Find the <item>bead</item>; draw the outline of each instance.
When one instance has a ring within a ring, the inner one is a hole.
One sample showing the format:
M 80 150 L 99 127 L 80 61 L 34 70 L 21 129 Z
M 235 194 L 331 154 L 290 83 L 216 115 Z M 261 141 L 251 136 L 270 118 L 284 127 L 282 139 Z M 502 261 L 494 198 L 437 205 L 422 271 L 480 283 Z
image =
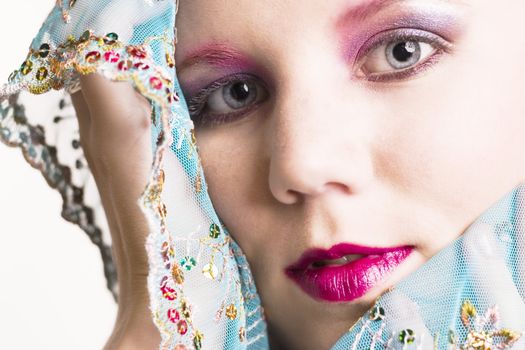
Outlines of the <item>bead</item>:
M 230 304 L 226 309 L 225 315 L 231 320 L 234 320 L 237 316 L 237 310 L 234 304 Z
M 160 286 L 160 290 L 164 298 L 170 301 L 172 301 L 176 299 L 177 298 L 177 294 L 175 290 L 175 289 L 170 286 L 168 286 L 168 277 L 164 276 L 161 282 Z
M 147 52 L 141 47 L 135 46 L 131 46 L 127 48 L 127 52 L 134 57 L 141 59 L 143 59 L 147 57 Z
M 42 58 L 46 58 L 48 55 L 50 51 L 50 45 L 46 43 L 43 43 L 40 47 L 38 53 L 38 55 Z
M 179 334 L 184 335 L 187 333 L 188 328 L 187 324 L 185 320 L 180 320 L 177 324 L 177 330 Z
M 187 350 L 186 346 L 182 344 L 177 344 L 174 348 L 174 350 Z
M 175 66 L 175 63 L 173 58 L 171 54 L 170 53 L 166 53 L 165 55 L 166 59 L 166 61 L 169 67 L 172 68 Z
M 172 268 L 172 275 L 173 279 L 177 284 L 181 284 L 184 283 L 184 274 L 182 270 L 179 265 L 175 263 Z
M 133 65 L 136 69 L 143 70 L 147 70 L 151 67 L 149 65 L 142 62 L 138 62 Z
M 90 30 L 86 30 L 86 32 L 85 30 L 81 36 L 80 36 L 79 40 L 80 42 L 84 42 L 88 41 L 91 37 L 91 35 L 92 35 Z
M 220 228 L 217 224 L 213 223 L 210 225 L 209 232 L 209 236 L 212 238 L 218 238 L 220 234 L 221 233 Z
M 120 61 L 117 66 L 119 70 L 124 71 L 128 71 L 132 66 L 132 62 L 128 60 L 124 61 Z
M 104 57 L 107 62 L 114 63 L 118 62 L 120 58 L 120 54 L 119 53 L 112 50 L 104 53 Z
M 110 45 L 114 44 L 118 39 L 118 35 L 117 34 L 112 32 L 113 33 L 108 33 L 103 39 L 105 44 Z
M 9 76 L 8 81 L 10 82 L 14 81 L 18 74 L 18 70 L 16 70 L 12 72 Z
M 210 264 L 207 264 L 203 267 L 202 272 L 204 276 L 210 279 L 214 279 L 217 277 L 218 273 L 218 268 L 212 263 L 208 263 Z
M 180 315 L 178 311 L 175 309 L 169 309 L 167 313 L 167 316 L 169 320 L 173 323 L 177 323 L 180 319 Z
M 414 331 L 410 329 L 405 329 L 400 332 L 398 338 L 401 343 L 406 344 L 412 344 L 415 340 L 415 338 Z
M 160 90 L 161 89 L 163 85 L 161 79 L 160 79 L 157 77 L 151 77 L 149 81 L 152 88 L 156 90 Z
M 191 316 L 191 312 L 189 307 L 186 301 L 187 300 L 182 300 L 181 303 L 181 309 L 182 313 L 185 318 L 190 318 Z
M 193 341 L 195 349 L 198 350 L 200 350 L 202 347 L 203 334 L 201 332 L 197 331 L 196 331 L 194 335 Z
M 370 318 L 372 321 L 376 321 L 381 320 L 384 318 L 385 314 L 385 312 L 383 308 L 379 306 L 375 305 L 377 306 L 374 306 L 370 313 Z
M 21 66 L 21 69 L 20 69 L 23 75 L 25 75 L 29 74 L 32 70 L 33 64 L 30 60 L 25 60 Z
M 159 179 L 158 177 L 159 185 L 162 186 L 163 186 L 165 181 L 165 173 L 163 169 L 161 169 L 159 173 Z
M 239 338 L 240 342 L 244 342 L 246 338 L 246 331 L 244 327 L 240 327 L 239 332 Z
M 80 147 L 80 143 L 78 139 L 77 141 L 76 139 L 72 141 L 72 146 L 74 149 L 78 149 Z
M 81 169 L 83 167 L 83 163 L 79 160 L 77 159 L 75 163 L 75 165 L 77 169 Z
M 48 74 L 48 70 L 44 67 L 40 67 L 37 71 L 36 75 L 36 79 L 39 81 L 42 81 L 47 78 Z
M 85 58 L 88 63 L 94 63 L 98 61 L 101 57 L 101 53 L 97 51 L 92 51 L 87 54 L 86 54 Z

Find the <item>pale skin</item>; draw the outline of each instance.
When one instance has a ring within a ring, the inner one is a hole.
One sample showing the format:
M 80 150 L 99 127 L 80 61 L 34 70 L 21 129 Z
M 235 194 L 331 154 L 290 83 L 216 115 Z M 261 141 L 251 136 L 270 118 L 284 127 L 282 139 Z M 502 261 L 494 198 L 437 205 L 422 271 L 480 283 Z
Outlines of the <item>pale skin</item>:
M 520 28 L 525 5 L 518 1 L 465 0 L 461 1 L 417 0 L 383 6 L 360 23 L 347 23 L 339 17 L 359 1 L 231 0 L 227 1 L 181 0 L 177 22 L 179 42 L 176 53 L 180 81 L 188 101 L 195 91 L 231 73 L 206 61 L 185 65 L 183 60 L 204 45 L 221 44 L 252 63 L 238 72 L 252 74 L 258 91 L 257 107 L 235 120 L 197 127 L 197 139 L 211 198 L 218 213 L 247 256 L 266 312 L 273 349 L 328 349 L 353 324 L 374 299 L 457 238 L 486 209 L 525 179 L 525 117 L 525 63 L 525 39 Z M 149 107 L 145 100 L 124 83 L 110 83 L 94 75 L 82 79 L 82 91 L 73 97 L 80 119 L 81 140 L 101 193 L 115 243 L 114 250 L 119 273 L 121 297 L 118 320 L 106 349 L 156 349 L 160 340 L 147 309 L 146 275 L 147 265 L 143 245 L 147 227 L 135 201 L 146 182 L 151 159 L 149 141 Z M 388 279 L 358 300 L 350 303 L 327 303 L 312 299 L 283 274 L 284 268 L 298 259 L 304 250 L 315 247 L 327 248 L 341 242 L 380 247 L 411 245 L 415 251 Z M 380 50 L 373 60 L 355 62 L 341 53 L 353 38 L 362 37 L 357 46 L 377 34 L 374 29 L 387 15 L 403 11 L 414 15 L 445 10 L 450 14 L 447 36 L 422 24 L 417 29 L 440 35 L 452 46 L 427 69 L 402 78 L 379 82 L 363 79 L 360 63 L 366 62 L 367 73 L 389 68 Z M 207 111 L 216 115 L 246 110 L 227 109 L 220 99 L 208 100 Z

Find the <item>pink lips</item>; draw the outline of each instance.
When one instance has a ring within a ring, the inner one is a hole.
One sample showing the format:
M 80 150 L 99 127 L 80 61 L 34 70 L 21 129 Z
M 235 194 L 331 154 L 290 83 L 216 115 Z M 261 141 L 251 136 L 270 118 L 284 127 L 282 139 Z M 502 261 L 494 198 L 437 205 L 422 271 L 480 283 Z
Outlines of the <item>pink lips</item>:
M 332 302 L 349 302 L 361 297 L 381 281 L 404 261 L 414 249 L 408 246 L 389 248 L 372 248 L 343 243 L 334 246 L 328 250 L 320 249 L 312 249 L 305 252 L 297 262 L 285 269 L 286 275 L 299 285 L 306 293 L 316 299 Z

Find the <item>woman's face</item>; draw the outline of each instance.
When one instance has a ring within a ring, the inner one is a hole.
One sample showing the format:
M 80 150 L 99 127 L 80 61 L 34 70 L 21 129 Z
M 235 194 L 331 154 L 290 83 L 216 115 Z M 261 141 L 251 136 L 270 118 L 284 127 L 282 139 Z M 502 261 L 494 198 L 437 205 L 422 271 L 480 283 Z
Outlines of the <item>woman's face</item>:
M 179 78 L 196 126 L 198 144 L 213 203 L 217 212 L 249 260 L 265 310 L 273 342 L 287 348 L 328 348 L 352 325 L 375 298 L 458 237 L 486 209 L 525 179 L 525 96 L 525 38 L 521 24 L 525 6 L 522 1 L 458 0 L 383 1 L 361 0 L 300 1 L 296 0 L 236 1 L 181 0 L 177 21 L 179 43 L 176 52 Z

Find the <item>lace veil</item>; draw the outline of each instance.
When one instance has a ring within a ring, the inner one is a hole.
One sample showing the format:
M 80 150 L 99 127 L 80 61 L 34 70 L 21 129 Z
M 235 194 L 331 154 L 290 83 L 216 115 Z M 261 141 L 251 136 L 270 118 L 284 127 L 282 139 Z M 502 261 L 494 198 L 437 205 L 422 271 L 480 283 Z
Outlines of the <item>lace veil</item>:
M 177 39 L 175 25 L 177 2 L 166 0 L 58 0 L 32 42 L 26 59 L 0 90 L 0 139 L 7 145 L 20 148 L 27 162 L 42 173 L 49 185 L 61 194 L 63 201 L 62 216 L 82 229 L 100 250 L 108 289 L 118 298 L 115 268 L 111 258 L 111 242 L 99 195 L 78 140 L 78 125 L 69 94 L 79 89 L 79 75 L 97 72 L 109 79 L 130 82 L 153 106 L 151 141 L 154 158 L 148 183 L 138 203 L 149 221 L 149 233 L 146 245 L 149 263 L 148 285 L 151 315 L 162 336 L 161 349 L 267 349 L 268 341 L 261 303 L 246 259 L 214 211 L 198 155 L 192 123 L 176 75 L 176 65 L 173 58 Z M 333 349 L 484 349 L 525 348 L 523 333 L 525 329 L 525 218 L 524 187 L 519 185 L 491 207 L 472 224 L 465 234 L 396 286 L 379 298 L 373 307 L 340 338 Z M 48 110 L 34 110 L 32 100 L 45 93 Z

